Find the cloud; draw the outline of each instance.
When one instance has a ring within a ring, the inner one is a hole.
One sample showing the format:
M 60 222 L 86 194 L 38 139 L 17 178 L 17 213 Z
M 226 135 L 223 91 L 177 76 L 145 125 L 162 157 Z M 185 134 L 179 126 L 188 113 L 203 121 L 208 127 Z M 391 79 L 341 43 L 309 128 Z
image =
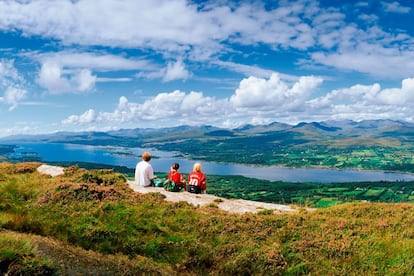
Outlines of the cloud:
M 70 81 L 68 77 L 63 76 L 61 65 L 51 62 L 47 62 L 42 64 L 37 81 L 39 85 L 47 89 L 51 94 L 55 94 L 66 93 L 72 91 L 72 87 Z
M 241 81 L 239 86 L 236 90 L 234 95 L 231 96 L 230 101 L 235 108 L 253 108 L 257 110 L 279 109 L 286 110 L 294 109 L 300 107 L 310 94 L 314 88 L 318 86 L 322 82 L 322 78 L 312 77 L 303 77 L 290 88 L 287 84 L 281 80 L 278 74 L 273 73 L 268 80 L 254 77 L 250 77 Z
M 3 103 L 9 105 L 9 111 L 14 110 L 19 104 L 22 100 L 26 98 L 28 93 L 26 89 L 24 88 L 25 80 L 19 73 L 17 69 L 15 68 L 14 64 L 14 60 L 2 59 L 0 61 L 0 88 L 4 88 L 4 95 L 0 99 L 0 103 Z
M 329 68 L 333 68 L 345 72 L 357 72 L 370 75 L 370 76 L 388 79 L 399 79 L 411 76 L 414 69 L 414 51 L 412 51 L 413 38 L 406 32 L 400 29 L 390 30 L 381 29 L 380 26 L 372 24 L 378 22 L 378 18 L 373 15 L 359 15 L 359 19 L 364 19 L 367 25 L 348 24 L 344 19 L 344 14 L 336 12 L 337 16 L 327 16 L 323 13 L 319 14 L 312 22 L 312 29 L 315 34 L 316 41 L 315 45 L 322 46 L 318 49 L 309 51 L 310 59 L 306 58 L 301 61 L 306 64 L 314 66 L 319 65 Z
M 366 45 L 365 49 L 363 47 L 356 49 L 348 49 L 341 53 L 323 53 L 321 52 L 312 54 L 313 61 L 317 64 L 321 64 L 332 67 L 348 71 L 362 72 L 374 76 L 381 77 L 385 79 L 390 79 L 403 78 L 411 75 L 414 70 L 414 52 L 404 52 L 393 49 L 386 50 L 372 45 Z
M 97 114 L 91 109 L 80 115 L 72 115 L 61 122 L 66 125 L 70 124 L 81 125 L 93 124 L 112 125 L 144 122 L 152 122 L 157 121 L 161 125 L 178 124 L 199 124 L 208 120 L 212 123 L 221 121 L 221 116 L 226 114 L 230 107 L 227 100 L 217 100 L 211 97 L 206 97 L 200 92 L 194 92 L 186 93 L 178 90 L 168 93 L 161 93 L 152 98 L 140 103 L 129 102 L 125 96 L 121 96 L 115 110 L 111 112 L 101 112 Z
M 126 77 L 124 78 L 114 78 L 98 77 L 100 78 L 96 78 L 96 82 L 129 82 L 133 80 L 134 79 Z
M 66 119 L 61 122 L 65 125 L 73 124 L 76 125 L 89 124 L 94 122 L 96 118 L 95 113 L 96 112 L 92 109 L 90 109 L 78 116 L 79 115 L 72 115 L 70 116 Z
M 144 59 L 131 58 L 98 52 L 87 52 L 65 51 L 58 52 L 37 54 L 30 53 L 31 56 L 40 63 L 52 62 L 57 63 L 66 68 L 88 68 L 95 71 L 102 72 L 112 71 L 145 70 L 153 70 L 158 68 L 149 61 Z
M 410 12 L 411 11 L 411 7 L 404 6 L 397 2 L 398 1 L 390 2 L 381 1 L 381 5 L 383 6 L 385 12 L 390 12 L 395 13 L 406 14 Z
M 353 106 L 356 104 L 364 105 L 365 106 L 373 104 L 378 104 L 377 100 L 377 96 L 381 89 L 379 84 L 374 84 L 372 85 L 355 85 L 351 87 L 331 91 L 325 95 L 309 100 L 308 103 L 312 109 L 319 110 L 327 108 L 329 109 L 336 105 L 341 106 Z
M 172 51 L 180 51 L 186 49 L 185 45 L 194 44 L 201 45 L 209 41 L 214 33 L 219 33 L 213 21 L 209 18 L 209 12 L 199 11 L 197 6 L 183 0 L 163 1 L 159 0 L 151 1 L 139 1 L 131 0 L 123 1 L 109 0 L 94 2 L 84 0 L 76 1 L 64 0 L 51 2 L 46 0 L 30 1 L 25 3 L 12 1 L 0 2 L 0 29 L 18 29 L 27 34 L 57 39 L 66 44 L 95 45 L 132 48 L 141 47 L 147 47 Z
M 0 85 L 3 86 L 7 86 L 22 82 L 24 81 L 17 70 L 14 65 L 14 60 L 2 59 L 0 59 Z
M 272 74 L 268 81 L 264 79 L 254 77 L 250 77 L 241 81 L 239 87 L 235 92 L 235 93 L 230 100 L 235 107 L 246 108 L 267 108 L 269 105 L 269 103 L 274 104 L 283 102 L 284 92 L 288 90 L 288 88 L 286 84 L 282 82 L 277 74 Z
M 378 93 L 378 98 L 383 104 L 401 106 L 407 106 L 414 107 L 414 78 L 408 78 L 403 80 L 401 88 L 385 89 Z
M 41 63 L 41 68 L 38 75 L 37 82 L 42 87 L 47 89 L 49 93 L 53 94 L 70 93 L 79 93 L 93 91 L 96 82 L 127 82 L 133 79 L 129 77 L 119 78 L 110 78 L 106 77 L 100 78 L 92 72 L 125 71 L 134 71 L 141 70 L 146 71 L 158 68 L 147 60 L 130 59 L 109 54 L 87 53 L 83 53 L 64 51 L 63 52 L 40 54 L 34 55 L 34 59 Z
M 90 70 L 85 69 L 72 71 L 73 72 L 64 72 L 59 64 L 48 62 L 42 65 L 37 81 L 39 85 L 47 89 L 49 93 L 53 94 L 72 93 L 85 92 L 93 90 L 97 79 L 97 77 L 93 75 Z
M 289 123 L 296 123 L 302 121 L 319 121 L 327 118 L 360 120 L 367 119 L 391 119 L 414 120 L 411 110 L 414 104 L 414 79 L 404 79 L 400 88 L 381 89 L 380 84 L 364 85 L 356 85 L 346 88 L 334 90 L 322 96 L 318 96 L 313 93 L 322 82 L 322 78 L 311 76 L 305 76 L 290 84 L 282 81 L 277 74 L 273 74 L 269 79 L 263 79 L 252 77 L 243 79 L 230 98 L 220 99 L 206 96 L 201 92 L 192 91 L 188 93 L 178 90 L 168 93 L 161 93 L 140 103 L 130 102 L 125 96 L 121 96 L 114 111 L 97 113 L 91 109 L 80 115 L 71 115 L 62 123 L 97 127 L 114 128 L 126 125 L 144 125 L 156 122 L 159 127 L 185 124 L 198 125 L 207 123 L 218 126 L 234 127 L 248 123 L 267 123 L 278 121 Z
M 191 74 L 185 67 L 184 63 L 180 60 L 177 61 L 168 63 L 167 66 L 163 79 L 164 82 L 181 79 L 185 80 L 191 76 Z
M 192 76 L 192 73 L 186 69 L 184 62 L 180 59 L 176 60 L 178 61 L 172 62 L 168 62 L 166 68 L 157 68 L 154 70 L 143 70 L 135 75 L 137 78 L 156 79 L 162 79 L 163 82 L 168 82 L 176 80 L 186 80 Z
M 302 77 L 290 86 L 281 80 L 277 74 L 273 74 L 268 80 L 254 77 L 250 77 L 242 80 L 239 87 L 230 99 L 217 99 L 213 97 L 204 96 L 202 92 L 192 91 L 188 93 L 178 90 L 168 93 L 160 93 L 142 103 L 129 102 L 125 96 L 120 97 L 117 107 L 113 112 L 101 112 L 91 121 L 84 120 L 85 114 L 78 116 L 74 114 L 63 122 L 67 123 L 80 124 L 96 123 L 104 125 L 111 125 L 157 121 L 158 125 L 181 124 L 199 124 L 207 122 L 211 124 L 221 124 L 225 121 L 230 124 L 229 118 L 235 121 L 251 120 L 258 121 L 268 121 L 275 116 L 300 108 L 322 80 L 317 77 Z M 257 115 L 261 114 L 264 118 Z
M 35 133 L 39 133 L 40 129 L 39 126 L 33 124 L 33 122 L 16 122 L 12 127 L 0 129 L 0 133 L 1 137 L 7 137 L 5 136 L 15 135 L 16 133 L 21 134 L 25 134 L 32 135 Z
M 270 76 L 273 72 L 272 70 L 269 70 L 261 68 L 257 66 L 248 65 L 227 61 L 213 61 L 212 63 L 221 67 L 231 69 L 232 71 L 241 73 L 246 76 L 253 76 L 257 77 L 266 78 Z M 280 74 L 287 78 L 293 78 L 287 75 Z
M 412 121 L 414 118 L 411 111 L 414 104 L 414 79 L 410 78 L 403 80 L 400 88 L 381 89 L 380 84 L 366 85 L 355 85 L 351 87 L 333 91 L 323 96 L 309 100 L 306 104 L 308 109 L 308 113 L 318 113 L 326 118 L 327 116 L 331 118 L 360 120 L 369 119 L 391 119 Z
M 9 110 L 10 111 L 14 110 L 18 105 L 20 101 L 24 99 L 26 97 L 27 93 L 27 91 L 23 89 L 14 87 L 9 87 L 5 92 L 3 97 L 0 97 L 0 102 L 4 102 L 6 104 L 10 105 Z
M 27 85 L 21 74 L 36 78 L 36 83 L 51 94 L 74 93 L 80 94 L 94 91 L 98 81 L 100 92 L 105 96 L 105 82 L 129 82 L 141 77 L 164 82 L 153 86 L 170 92 L 153 95 L 143 95 L 145 100 L 138 102 L 130 95 L 135 91 L 144 91 L 151 82 L 139 80 L 128 87 L 126 83 L 120 84 L 121 97 L 113 110 L 100 110 L 99 104 L 106 104 L 110 97 L 101 97 L 99 102 L 84 113 L 67 117 L 66 124 L 114 126 L 118 125 L 157 122 L 168 125 L 174 117 L 174 124 L 205 122 L 229 125 L 244 122 L 256 122 L 310 120 L 332 116 L 347 117 L 391 116 L 393 109 L 397 118 L 413 117 L 407 113 L 410 108 L 414 63 L 413 38 L 408 30 L 380 27 L 382 13 L 370 14 L 358 14 L 372 8 L 370 3 L 358 1 L 359 9 L 350 13 L 355 3 L 326 7 L 317 1 L 278 1 L 271 4 L 264 1 L 242 1 L 128 0 L 120 1 L 112 0 L 92 1 L 86 0 L 30 1 L 0 1 L 0 31 L 7 35 L 11 33 L 24 42 L 20 48 L 0 50 L 10 56 L 21 58 L 18 63 L 23 69 L 19 73 L 13 59 L 0 59 L 1 102 L 10 106 L 10 110 L 27 103 L 23 102 L 37 87 Z M 382 89 L 379 84 L 351 86 L 330 91 L 322 91 L 322 78 L 315 76 L 299 76 L 309 74 L 308 68 L 336 78 L 349 77 L 348 73 L 360 72 L 365 80 L 367 75 L 388 80 L 403 80 L 401 87 Z M 411 11 L 397 2 L 383 2 L 376 6 L 393 13 L 406 13 Z M 181 89 L 214 80 L 221 80 L 220 87 L 215 83 L 211 91 L 200 91 L 196 88 Z M 220 94 L 224 88 L 231 93 L 220 99 L 210 96 Z M 185 85 L 167 82 L 190 79 Z M 301 66 L 287 68 L 285 64 Z M 282 72 L 274 74 L 275 67 Z M 145 93 L 154 93 L 151 88 Z
M 80 91 L 88 91 L 92 90 L 94 86 L 97 79 L 96 76 L 93 76 L 90 70 L 84 69 L 76 74 L 73 79 L 74 81 L 77 85 L 77 90 Z
M 163 0 L 145 1 L 127 0 L 123 1 L 109 0 L 95 2 L 84 0 L 73 1 L 69 0 L 53 1 L 40 0 L 36 1 L 0 1 L 0 29 L 7 31 L 20 31 L 27 37 L 37 37 L 52 39 L 67 48 L 73 46 L 95 46 L 119 49 L 139 49 L 146 53 L 155 53 L 161 55 L 166 61 L 178 56 L 191 61 L 209 61 L 236 51 L 237 46 L 251 46 L 264 45 L 275 51 L 284 50 L 295 50 L 306 51 L 310 56 L 304 56 L 305 61 L 316 62 L 320 65 L 339 68 L 341 70 L 352 70 L 377 76 L 389 76 L 395 78 L 405 78 L 413 71 L 414 56 L 411 50 L 412 39 L 400 30 L 390 33 L 382 30 L 378 27 L 359 27 L 346 21 L 346 15 L 338 8 L 322 8 L 317 1 L 280 1 L 271 8 L 261 1 L 209 1 L 205 2 L 177 0 Z M 59 62 L 64 70 L 65 66 L 91 70 L 94 74 L 99 70 L 111 70 L 110 64 L 114 64 L 115 71 L 121 68 L 136 68 L 137 62 L 115 57 L 109 62 L 109 56 L 102 57 L 84 54 L 62 56 Z M 137 75 L 149 78 L 161 78 L 165 81 L 188 78 L 190 75 L 181 62 L 169 63 L 167 70 L 161 74 L 159 66 L 144 69 L 144 64 L 140 64 L 141 71 Z M 382 1 L 382 5 L 386 11 L 404 13 L 410 12 L 410 8 L 395 2 Z M 381 67 L 366 65 L 383 58 L 385 62 Z M 363 60 L 347 64 L 356 53 Z M 410 65 L 405 68 L 397 68 L 401 60 Z M 238 67 L 223 63 L 229 69 L 241 70 Z

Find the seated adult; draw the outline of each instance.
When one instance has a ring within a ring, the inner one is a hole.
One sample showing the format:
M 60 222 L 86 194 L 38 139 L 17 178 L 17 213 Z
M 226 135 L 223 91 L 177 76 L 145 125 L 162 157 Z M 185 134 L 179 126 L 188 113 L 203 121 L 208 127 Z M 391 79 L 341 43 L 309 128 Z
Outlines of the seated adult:
M 151 154 L 148 152 L 144 152 L 142 155 L 142 161 L 141 161 L 136 165 L 135 172 L 135 185 L 140 186 L 149 187 L 147 186 L 152 186 L 152 182 L 156 177 L 154 174 L 153 169 L 150 163 L 149 162 L 151 159 Z

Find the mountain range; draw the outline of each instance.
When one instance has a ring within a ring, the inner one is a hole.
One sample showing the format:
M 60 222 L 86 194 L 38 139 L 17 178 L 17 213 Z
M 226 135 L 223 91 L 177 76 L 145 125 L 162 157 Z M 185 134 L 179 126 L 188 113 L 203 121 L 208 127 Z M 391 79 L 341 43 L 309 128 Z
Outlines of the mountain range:
M 105 145 L 112 144 L 117 141 L 124 145 L 126 140 L 131 146 L 135 144 L 149 143 L 158 141 L 171 142 L 175 140 L 202 139 L 218 139 L 218 137 L 227 138 L 258 137 L 271 136 L 278 133 L 290 133 L 308 140 L 323 140 L 329 138 L 380 138 L 391 137 L 406 141 L 412 141 L 414 134 L 414 123 L 402 121 L 388 120 L 366 120 L 357 122 L 350 120 L 343 120 L 341 121 L 303 122 L 293 125 L 283 123 L 275 122 L 265 125 L 246 125 L 236 128 L 229 129 L 205 125 L 201 126 L 191 126 L 185 125 L 166 128 L 146 128 L 122 129 L 104 132 L 96 131 L 68 132 L 57 132 L 48 134 L 32 135 L 14 135 L 0 138 L 0 142 L 63 142 L 88 144 L 92 143 Z M 130 139 L 136 139 L 135 143 Z

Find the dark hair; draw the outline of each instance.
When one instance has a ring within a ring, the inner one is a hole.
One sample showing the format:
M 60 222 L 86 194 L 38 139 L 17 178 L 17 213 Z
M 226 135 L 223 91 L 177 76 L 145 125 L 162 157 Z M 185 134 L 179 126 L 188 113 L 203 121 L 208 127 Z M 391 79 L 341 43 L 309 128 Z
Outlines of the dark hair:
M 172 167 L 174 170 L 178 170 L 179 168 L 179 164 L 178 163 L 174 163 L 173 162 Z

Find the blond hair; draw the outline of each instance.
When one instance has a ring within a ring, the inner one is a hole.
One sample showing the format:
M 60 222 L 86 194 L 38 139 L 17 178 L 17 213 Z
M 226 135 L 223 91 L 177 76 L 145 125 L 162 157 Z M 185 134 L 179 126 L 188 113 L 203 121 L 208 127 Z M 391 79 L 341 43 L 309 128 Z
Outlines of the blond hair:
M 148 152 L 144 152 L 142 155 L 142 160 L 146 161 L 150 161 L 151 159 L 151 154 Z
M 196 162 L 198 163 L 195 163 L 193 167 L 193 171 L 200 172 L 202 171 L 202 167 L 200 163 Z

